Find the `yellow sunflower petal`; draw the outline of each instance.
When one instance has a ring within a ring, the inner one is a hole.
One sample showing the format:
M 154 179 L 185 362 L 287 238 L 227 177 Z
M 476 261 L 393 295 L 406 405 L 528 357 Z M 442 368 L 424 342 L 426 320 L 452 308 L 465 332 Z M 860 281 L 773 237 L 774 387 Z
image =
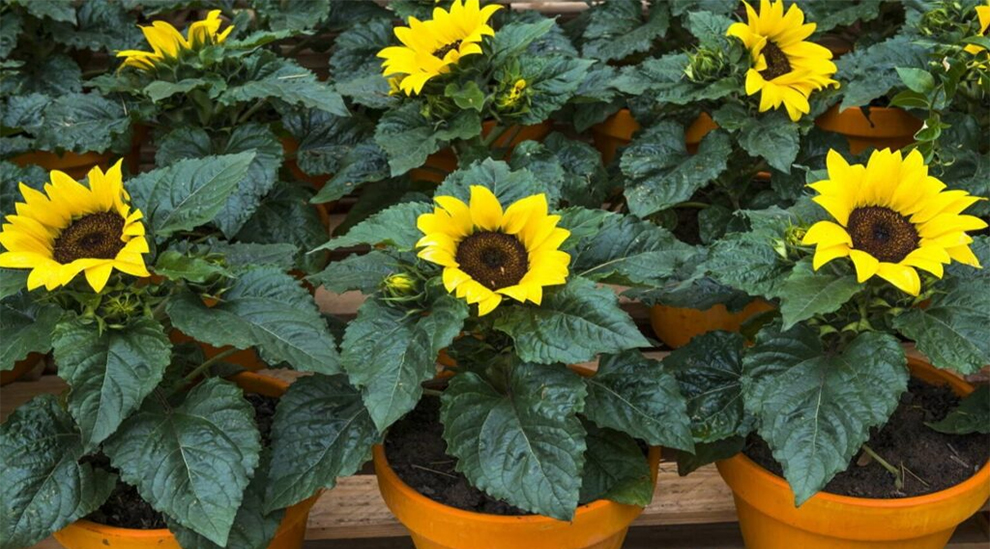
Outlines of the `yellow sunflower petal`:
M 817 246 L 813 259 L 813 269 L 816 271 L 826 264 L 834 259 L 848 256 L 850 252 L 849 246 L 844 244 L 829 247 Z
M 87 281 L 95 292 L 100 293 L 108 281 L 113 269 L 113 265 L 110 263 L 103 264 L 88 268 L 84 270 Z
M 972 251 L 969 245 L 962 245 L 945 248 L 945 250 L 952 259 L 958 262 L 977 268 L 982 268 L 982 267 L 978 258 Z
M 490 296 L 482 300 L 478 303 L 479 309 L 478 316 L 485 316 L 494 310 L 502 301 L 502 296 L 496 293 L 492 293 Z
M 853 261 L 857 274 L 857 281 L 861 284 L 876 274 L 880 264 L 879 260 L 867 253 L 860 250 L 849 250 L 849 258 Z
M 809 228 L 802 240 L 802 245 L 811 245 L 816 244 L 820 246 L 828 247 L 840 244 L 852 245 L 852 240 L 845 228 L 835 223 L 828 221 L 820 221 Z
M 495 231 L 501 228 L 503 216 L 503 210 L 497 198 L 488 188 L 478 185 L 474 185 L 470 187 L 470 200 L 469 205 L 471 213 L 471 217 L 475 226 L 483 230 L 490 231 Z
M 881 263 L 878 267 L 876 274 L 881 278 L 883 278 L 902 291 L 912 296 L 916 296 L 920 293 L 921 281 L 916 270 L 910 266 L 888 263 Z

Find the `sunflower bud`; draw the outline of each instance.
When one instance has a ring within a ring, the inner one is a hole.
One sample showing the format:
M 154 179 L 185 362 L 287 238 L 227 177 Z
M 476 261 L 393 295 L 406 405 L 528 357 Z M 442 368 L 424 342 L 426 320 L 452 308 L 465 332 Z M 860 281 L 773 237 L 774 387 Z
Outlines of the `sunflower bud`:
M 400 75 L 396 75 L 389 78 L 387 80 L 389 86 L 389 90 L 388 95 L 391 96 L 398 95 L 402 93 L 400 87 L 400 85 L 404 77 Z
M 386 293 L 392 297 L 405 297 L 415 294 L 417 285 L 415 280 L 407 274 L 397 273 L 387 277 L 384 282 L 384 288 Z
M 688 65 L 685 69 L 685 74 L 690 81 L 694 82 L 708 82 L 714 80 L 723 74 L 727 66 L 727 61 L 724 52 L 715 49 L 703 48 L 699 48 L 694 54 L 689 56 L 689 61 Z
M 515 81 L 515 83 L 498 97 L 497 104 L 500 109 L 508 109 L 516 106 L 523 97 L 525 90 L 527 87 L 527 83 L 524 79 L 520 78 Z

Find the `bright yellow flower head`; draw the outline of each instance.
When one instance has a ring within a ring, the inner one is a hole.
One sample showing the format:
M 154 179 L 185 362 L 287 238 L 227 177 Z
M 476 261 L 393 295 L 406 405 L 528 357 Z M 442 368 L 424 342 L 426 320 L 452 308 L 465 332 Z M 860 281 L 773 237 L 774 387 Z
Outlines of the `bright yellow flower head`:
M 748 71 L 745 86 L 747 95 L 761 94 L 759 111 L 764 112 L 770 109 L 777 109 L 783 104 L 792 120 L 796 121 L 810 110 L 808 98 L 812 92 L 830 85 L 838 86 L 838 82 L 830 78 L 837 70 L 830 51 L 824 47 L 805 40 L 813 33 L 816 27 L 814 23 L 804 24 L 804 14 L 796 3 L 791 5 L 785 15 L 783 0 L 761 0 L 759 14 L 745 1 L 748 23 L 735 23 L 728 28 L 727 35 L 740 39 L 751 54 L 753 65 Z
M 479 0 L 454 0 L 449 12 L 439 7 L 433 9 L 433 19 L 423 22 L 410 16 L 408 27 L 398 27 L 393 31 L 403 45 L 383 48 L 377 55 L 383 59 L 383 76 L 401 75 L 400 89 L 407 95 L 419 94 L 427 81 L 450 70 L 450 65 L 456 64 L 462 56 L 483 53 L 480 44 L 484 36 L 494 36 L 494 30 L 488 25 L 488 21 L 494 12 L 502 7 L 498 5 L 490 5 L 480 8 Z
M 980 25 L 980 34 L 986 37 L 988 28 L 990 25 L 990 0 L 987 0 L 987 4 L 983 6 L 979 6 L 975 7 Z M 974 44 L 970 44 L 965 47 L 965 51 L 972 54 L 976 54 L 986 49 L 981 46 Z
M 504 210 L 495 195 L 484 186 L 471 186 L 469 205 L 452 196 L 438 196 L 434 198 L 437 205 L 434 212 L 421 215 L 416 224 L 425 235 L 417 244 L 419 257 L 444 267 L 442 278 L 446 289 L 469 303 L 479 305 L 479 317 L 488 314 L 500 304 L 503 296 L 509 296 L 520 302 L 530 301 L 538 305 L 542 302 L 543 287 L 566 283 L 570 255 L 558 249 L 571 233 L 556 226 L 561 217 L 549 214 L 545 194 L 533 195 L 517 201 Z
M 141 212 L 128 204 L 129 196 L 123 187 L 120 160 L 104 174 L 98 166 L 88 173 L 88 188 L 61 171 L 52 171 L 43 193 L 21 183 L 20 189 L 25 202 L 16 203 L 16 215 L 8 215 L 0 233 L 0 243 L 7 250 L 0 254 L 0 268 L 31 269 L 27 282 L 29 291 L 44 285 L 50 291 L 67 284 L 82 271 L 93 290 L 99 292 L 103 289 L 113 269 L 141 277 L 149 276 L 142 254 L 149 253 Z
M 218 33 L 221 23 L 220 10 L 211 10 L 206 19 L 192 23 L 187 30 L 187 38 L 182 36 L 176 28 L 164 21 L 154 21 L 151 26 L 144 26 L 140 27 L 153 51 L 127 50 L 118 52 L 116 56 L 125 58 L 122 67 L 129 66 L 144 70 L 153 70 L 158 64 L 170 59 L 177 59 L 182 51 L 194 51 L 210 45 L 223 43 L 234 27 L 229 25 L 223 32 Z
M 812 266 L 817 270 L 833 259 L 847 256 L 853 261 L 860 284 L 876 274 L 904 292 L 918 296 L 921 285 L 916 267 L 942 278 L 944 265 L 953 260 L 979 268 L 979 261 L 969 246 L 974 240 L 965 233 L 987 227 L 987 223 L 975 216 L 961 215 L 964 210 L 983 198 L 971 196 L 964 190 L 945 190 L 945 184 L 930 175 L 921 154 L 915 149 L 902 159 L 901 152 L 887 149 L 874 152 L 866 165 L 850 165 L 833 149 L 827 157 L 829 179 L 809 185 L 820 194 L 813 199 L 837 221 L 820 221 L 809 229 L 801 242 L 806 245 L 817 245 Z

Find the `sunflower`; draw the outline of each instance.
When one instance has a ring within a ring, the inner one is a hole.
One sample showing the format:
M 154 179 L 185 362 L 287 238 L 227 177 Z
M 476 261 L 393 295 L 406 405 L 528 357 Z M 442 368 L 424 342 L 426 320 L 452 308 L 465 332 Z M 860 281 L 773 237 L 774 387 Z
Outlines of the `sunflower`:
M 213 10 L 208 13 L 206 19 L 192 23 L 187 30 L 188 39 L 182 36 L 176 28 L 164 21 L 154 21 L 151 26 L 140 26 L 142 31 L 154 51 L 127 50 L 117 52 L 117 57 L 125 58 L 122 67 L 129 66 L 142 70 L 154 70 L 157 65 L 170 59 L 177 59 L 182 51 L 195 51 L 209 45 L 221 44 L 235 27 L 229 26 L 223 32 L 218 33 L 221 23 L 220 10 Z
M 444 267 L 442 278 L 446 290 L 470 303 L 479 305 L 479 317 L 488 314 L 501 303 L 503 296 L 509 296 L 520 302 L 530 301 L 538 305 L 542 302 L 543 287 L 566 283 L 570 255 L 558 249 L 571 233 L 556 226 L 561 217 L 549 214 L 545 194 L 533 195 L 514 202 L 505 210 L 492 192 L 483 186 L 471 186 L 469 205 L 452 196 L 437 196 L 435 212 L 420 215 L 416 225 L 425 235 L 417 244 L 419 257 Z
M 7 250 L 0 254 L 0 268 L 31 269 L 27 281 L 28 290 L 44 285 L 49 291 L 67 285 L 81 270 L 94 291 L 99 292 L 104 288 L 113 269 L 141 277 L 149 276 L 142 254 L 149 252 L 141 211 L 130 208 L 128 195 L 123 187 L 120 160 L 105 173 L 97 166 L 88 173 L 88 188 L 61 171 L 52 171 L 43 193 L 20 183 L 20 190 L 25 202 L 15 203 L 16 215 L 8 215 L 0 233 L 0 243 Z
M 750 53 L 753 65 L 747 72 L 745 88 L 747 95 L 761 94 L 759 111 L 764 112 L 772 108 L 777 109 L 783 104 L 793 122 L 811 110 L 807 99 L 812 92 L 830 85 L 838 86 L 838 82 L 830 78 L 837 70 L 830 51 L 824 47 L 805 40 L 813 33 L 816 27 L 814 23 L 804 23 L 804 14 L 796 3 L 791 5 L 785 15 L 783 0 L 761 0 L 759 15 L 746 1 L 747 23 L 733 23 L 726 33 L 741 40 Z
M 847 256 L 853 261 L 860 284 L 876 274 L 906 293 L 918 296 L 921 285 L 917 269 L 922 269 L 939 278 L 943 277 L 943 265 L 954 260 L 977 268 L 981 265 L 969 246 L 974 240 L 965 232 L 984 229 L 988 224 L 978 217 L 960 214 L 967 208 L 983 198 L 971 196 L 964 190 L 945 190 L 945 184 L 930 175 L 921 155 L 916 149 L 903 158 L 900 152 L 887 149 L 872 153 L 867 165 L 849 165 L 834 149 L 828 153 L 827 162 L 829 179 L 809 185 L 820 194 L 813 199 L 837 221 L 820 221 L 809 229 L 801 243 L 816 246 L 812 267 L 817 270 L 833 259 Z
M 483 53 L 480 44 L 484 36 L 494 36 L 494 31 L 488 24 L 491 15 L 502 6 L 490 5 L 480 8 L 478 0 L 454 0 L 449 12 L 439 7 L 434 9 L 432 20 L 420 21 L 414 17 L 409 17 L 409 27 L 398 27 L 393 31 L 403 45 L 383 48 L 377 55 L 385 60 L 382 64 L 384 77 L 401 75 L 400 88 L 407 95 L 419 94 L 427 81 L 450 70 L 450 65 L 457 64 L 460 58 L 467 55 Z
M 976 6 L 975 8 L 980 25 L 979 35 L 987 36 L 987 31 L 990 26 L 990 0 L 988 0 L 986 5 Z M 970 44 L 965 47 L 965 51 L 972 54 L 977 54 L 986 49 L 981 46 L 976 44 Z

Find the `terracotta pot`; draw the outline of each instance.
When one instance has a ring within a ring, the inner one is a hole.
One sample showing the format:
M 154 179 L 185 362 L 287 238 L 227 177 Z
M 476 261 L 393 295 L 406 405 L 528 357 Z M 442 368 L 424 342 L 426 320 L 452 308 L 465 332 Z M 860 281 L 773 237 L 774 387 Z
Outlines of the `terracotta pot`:
M 620 549 L 631 522 L 642 512 L 642 508 L 601 500 L 577 508 L 572 523 L 541 516 L 499 516 L 466 511 L 443 505 L 420 494 L 403 482 L 388 465 L 383 446 L 375 445 L 373 452 L 374 464 L 382 497 L 392 513 L 409 530 L 416 549 Z M 648 455 L 655 482 L 660 453 L 659 448 L 651 448 Z
M 670 348 L 677 348 L 687 345 L 694 337 L 716 330 L 738 332 L 743 324 L 751 317 L 757 314 L 775 308 L 769 303 L 762 300 L 755 300 L 738 312 L 729 312 L 723 304 L 718 304 L 706 310 L 655 305 L 650 310 L 650 320 L 652 328 L 659 339 Z
M 798 508 L 794 507 L 794 496 L 786 481 L 764 469 L 741 453 L 734 457 L 717 463 L 718 470 L 733 491 L 742 534 L 747 547 L 751 549 L 940 549 L 945 547 L 956 527 L 979 510 L 990 496 L 990 465 L 985 465 L 971 478 L 949 489 L 921 496 L 896 499 L 871 499 L 819 493 Z M 908 365 L 913 376 L 930 383 L 947 384 L 959 395 L 969 394 L 974 388 L 961 379 L 913 358 L 909 358 Z
M 268 365 L 261 360 L 253 348 L 239 350 L 222 359 L 222 361 L 237 365 L 242 367 L 250 372 L 268 368 Z M 170 341 L 174 344 L 178 344 L 190 342 L 196 342 L 201 348 L 206 358 L 208 359 L 212 358 L 218 354 L 232 348 L 228 346 L 217 348 L 206 343 L 200 342 L 176 329 L 173 329 L 169 334 Z
M 5 386 L 15 381 L 32 370 L 46 355 L 39 353 L 29 353 L 25 359 L 15 362 L 13 369 L 0 372 L 0 386 Z
M 448 147 L 430 155 L 427 159 L 423 168 L 414 169 L 409 172 L 411 177 L 415 180 L 439 183 L 458 167 L 458 160 L 453 150 Z M 523 126 L 516 132 L 517 126 L 510 127 L 494 140 L 493 147 L 510 149 L 504 160 L 511 158 L 512 149 L 526 140 L 541 141 L 552 131 L 552 124 L 547 121 L 535 125 Z M 482 124 L 482 137 L 486 136 L 496 127 L 496 121 L 488 120 Z
M 110 152 L 99 153 L 93 152 L 82 153 L 66 152 L 62 154 L 46 151 L 33 151 L 14 156 L 11 161 L 21 167 L 36 165 L 49 172 L 53 170 L 59 170 L 78 180 L 84 178 L 93 167 L 98 166 L 105 171 L 115 162 L 120 155 Z M 137 125 L 132 129 L 132 142 L 131 149 L 124 157 L 129 171 L 133 174 L 138 172 L 140 161 L 140 148 L 148 132 L 147 126 Z
M 67 549 L 182 549 L 168 529 L 139 530 L 107 526 L 86 520 L 79 520 L 54 533 L 56 540 Z M 286 509 L 285 514 L 273 539 L 268 545 L 268 549 L 299 549 L 303 544 L 309 512 L 321 494 L 317 494 Z M 288 387 L 288 383 L 279 379 L 246 372 L 230 377 L 245 391 L 271 397 L 280 397 Z
M 869 107 L 870 116 L 868 119 L 859 108 L 849 108 L 840 112 L 838 104 L 816 119 L 816 124 L 824 130 L 840 134 L 847 138 L 852 154 L 858 154 L 870 147 L 877 149 L 900 149 L 914 142 L 914 134 L 922 127 L 922 122 L 902 109 L 896 108 Z

